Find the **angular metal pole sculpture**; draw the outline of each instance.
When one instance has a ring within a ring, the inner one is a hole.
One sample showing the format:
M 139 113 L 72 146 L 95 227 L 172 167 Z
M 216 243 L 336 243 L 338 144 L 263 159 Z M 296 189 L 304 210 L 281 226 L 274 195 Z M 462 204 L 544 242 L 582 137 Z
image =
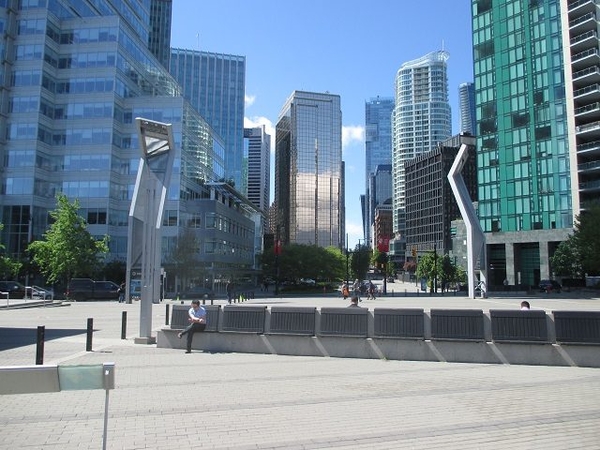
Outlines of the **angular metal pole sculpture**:
M 126 295 L 129 300 L 132 274 L 139 274 L 141 286 L 140 307 L 140 336 L 134 342 L 148 344 L 155 343 L 155 338 L 151 337 L 152 327 L 152 303 L 158 303 L 160 298 L 159 284 L 160 280 L 161 250 L 161 229 L 164 205 L 173 167 L 175 151 L 171 125 L 140 118 L 136 118 L 141 156 L 136 182 L 129 214 L 128 245 L 126 285 Z
M 485 237 L 481 227 L 468 191 L 461 173 L 464 166 L 469 157 L 468 146 L 463 143 L 460 148 L 453 164 L 448 174 L 448 179 L 463 219 L 465 223 L 467 232 L 467 255 L 468 271 L 467 269 L 469 297 L 475 298 L 476 279 L 475 270 L 475 263 L 478 257 L 480 257 L 480 277 L 478 286 L 481 288 L 481 296 L 485 298 L 487 289 L 486 272 Z

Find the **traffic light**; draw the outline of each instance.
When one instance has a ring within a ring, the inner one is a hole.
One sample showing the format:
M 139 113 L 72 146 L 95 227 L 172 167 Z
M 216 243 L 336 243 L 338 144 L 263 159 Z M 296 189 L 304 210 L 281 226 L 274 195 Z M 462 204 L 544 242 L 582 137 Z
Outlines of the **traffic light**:
M 417 251 L 416 247 L 413 246 L 411 251 L 412 257 L 416 257 L 417 255 Z

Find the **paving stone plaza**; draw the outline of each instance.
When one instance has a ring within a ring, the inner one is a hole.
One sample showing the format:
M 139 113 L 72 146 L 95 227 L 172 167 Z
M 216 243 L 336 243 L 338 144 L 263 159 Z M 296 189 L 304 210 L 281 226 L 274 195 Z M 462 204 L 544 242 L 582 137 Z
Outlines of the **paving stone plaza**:
M 544 449 L 600 449 L 600 370 L 594 368 L 442 363 L 228 353 L 185 353 L 179 349 L 164 349 L 132 342 L 139 332 L 139 305 L 99 302 L 57 307 L 0 310 L 0 366 L 34 365 L 36 357 L 36 326 L 45 326 L 44 364 L 79 365 L 115 362 L 115 389 L 109 392 L 107 449 L 170 449 L 174 448 L 243 449 Z M 102 449 L 105 390 L 84 390 L 0 396 L 0 449 Z M 361 302 L 361 307 L 397 307 L 516 308 L 521 298 L 470 299 L 459 296 L 433 297 L 400 296 L 403 286 L 398 285 L 396 296 Z M 544 296 L 527 297 L 534 307 L 549 311 L 559 309 L 600 310 L 600 299 L 566 294 Z M 261 298 L 249 300 L 249 304 L 339 306 L 346 302 L 335 295 L 310 298 Z M 166 305 L 153 304 L 153 330 L 165 326 Z M 86 352 L 86 320 L 93 317 L 93 351 Z M 123 310 L 127 312 L 126 339 L 121 339 Z

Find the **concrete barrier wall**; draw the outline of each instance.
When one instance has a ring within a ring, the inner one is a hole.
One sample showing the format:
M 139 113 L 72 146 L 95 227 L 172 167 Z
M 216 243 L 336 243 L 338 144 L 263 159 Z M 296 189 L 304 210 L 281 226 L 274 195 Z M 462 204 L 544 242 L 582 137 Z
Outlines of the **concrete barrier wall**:
M 437 310 L 376 308 L 372 311 L 362 308 L 271 307 L 246 305 L 233 305 L 222 308 L 213 306 L 208 317 L 214 321 L 206 327 L 212 332 L 196 333 L 192 348 L 212 352 L 234 352 L 404 360 L 474 363 L 600 367 L 600 312 L 556 312 L 549 314 L 543 311 L 493 310 L 487 313 L 480 310 Z M 172 325 L 157 332 L 157 346 L 163 348 L 183 348 L 184 344 L 176 335 L 186 324 L 177 322 L 187 318 L 183 314 L 175 313 L 175 309 L 190 309 L 179 305 L 174 305 Z M 554 313 L 559 319 L 560 329 L 556 330 Z

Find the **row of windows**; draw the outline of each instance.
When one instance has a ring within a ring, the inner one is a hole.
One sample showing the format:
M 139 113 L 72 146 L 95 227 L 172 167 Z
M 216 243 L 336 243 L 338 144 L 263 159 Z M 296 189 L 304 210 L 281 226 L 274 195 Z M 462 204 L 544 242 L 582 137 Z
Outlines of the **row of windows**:
M 111 170 L 118 173 L 126 175 L 137 173 L 139 162 L 138 158 L 127 159 L 117 158 L 104 154 L 100 155 L 92 154 L 88 155 L 84 154 L 76 155 L 54 156 L 49 156 L 33 150 L 9 150 L 4 157 L 4 163 L 3 167 L 17 168 L 22 167 L 34 167 L 55 172 L 60 170 L 74 172 Z

